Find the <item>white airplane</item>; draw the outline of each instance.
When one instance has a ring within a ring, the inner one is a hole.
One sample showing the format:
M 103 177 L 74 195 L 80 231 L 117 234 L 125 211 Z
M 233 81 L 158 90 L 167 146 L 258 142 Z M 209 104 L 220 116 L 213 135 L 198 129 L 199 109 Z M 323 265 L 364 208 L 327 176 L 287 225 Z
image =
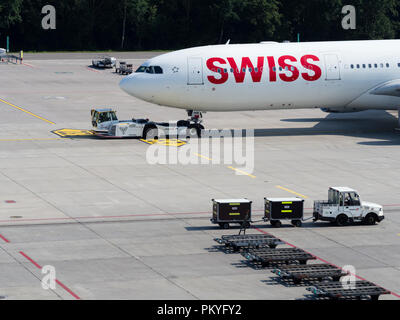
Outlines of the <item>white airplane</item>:
M 319 108 L 327 112 L 355 112 L 370 109 L 398 110 L 400 115 L 400 40 L 368 40 L 362 41 L 292 43 L 263 42 L 258 44 L 216 45 L 192 48 L 169 53 L 147 60 L 136 72 L 120 81 L 120 87 L 127 93 L 142 100 L 163 106 L 186 109 L 189 115 L 198 119 L 200 112 L 215 111 L 235 111 Z
M 6 49 L 0 48 L 0 57 L 5 56 L 7 53 Z

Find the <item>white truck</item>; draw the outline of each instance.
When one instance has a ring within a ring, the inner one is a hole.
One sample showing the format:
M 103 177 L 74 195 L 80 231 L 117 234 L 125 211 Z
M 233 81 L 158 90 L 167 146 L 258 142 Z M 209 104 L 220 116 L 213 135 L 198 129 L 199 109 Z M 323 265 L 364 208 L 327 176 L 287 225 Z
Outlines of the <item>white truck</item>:
M 156 140 L 162 137 L 192 138 L 201 136 L 201 130 L 205 128 L 198 123 L 195 123 L 188 120 L 183 120 L 167 122 L 154 122 L 147 119 L 118 120 L 116 113 L 116 111 L 110 108 L 105 108 L 101 109 L 95 109 L 91 110 L 91 115 L 93 130 L 92 130 L 95 135 L 103 137 L 116 138 L 142 138 L 146 140 Z
M 383 208 L 381 205 L 373 203 L 362 201 L 356 190 L 346 187 L 330 187 L 328 193 L 328 201 L 315 201 L 313 210 L 314 222 L 320 220 L 333 222 L 340 226 L 344 226 L 352 222 L 362 222 L 368 225 L 373 225 L 384 220 Z
M 112 57 L 105 55 L 107 56 L 101 56 L 97 58 L 92 60 L 92 65 L 93 67 L 102 68 L 112 68 L 116 66 L 116 58 Z

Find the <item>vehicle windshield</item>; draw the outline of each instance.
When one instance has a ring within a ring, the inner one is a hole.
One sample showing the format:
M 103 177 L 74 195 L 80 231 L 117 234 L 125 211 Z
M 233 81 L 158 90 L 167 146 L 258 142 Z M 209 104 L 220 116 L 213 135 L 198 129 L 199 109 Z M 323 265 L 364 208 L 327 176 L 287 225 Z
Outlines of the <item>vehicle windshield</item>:
M 99 121 L 100 123 L 110 121 L 116 121 L 117 119 L 115 112 L 104 112 L 99 114 Z

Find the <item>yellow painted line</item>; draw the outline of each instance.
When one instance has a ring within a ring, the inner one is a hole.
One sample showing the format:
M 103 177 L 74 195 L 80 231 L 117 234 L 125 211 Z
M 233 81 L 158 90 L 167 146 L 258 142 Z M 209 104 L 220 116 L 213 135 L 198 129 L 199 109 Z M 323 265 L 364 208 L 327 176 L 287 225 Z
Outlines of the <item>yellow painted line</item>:
M 22 108 L 8 102 L 4 100 L 0 99 L 0 103 L 1 102 L 10 106 L 14 108 L 24 112 L 45 122 L 52 124 L 56 124 L 55 123 L 39 116 Z
M 195 155 L 201 158 L 203 158 L 207 160 L 212 161 L 212 159 L 197 153 Z
M 248 173 L 236 168 L 229 166 L 228 168 L 232 170 L 236 171 L 243 174 L 244 175 L 246 175 L 252 178 L 256 178 L 257 177 L 253 175 Z
M 294 191 L 283 187 L 278 185 L 279 186 L 275 186 L 280 189 L 288 192 L 299 196 L 305 199 L 309 198 L 308 197 L 302 194 L 298 193 Z
M 0 142 L 9 142 L 26 141 L 43 141 L 60 140 L 64 140 L 60 138 L 33 138 L 31 139 L 0 139 Z

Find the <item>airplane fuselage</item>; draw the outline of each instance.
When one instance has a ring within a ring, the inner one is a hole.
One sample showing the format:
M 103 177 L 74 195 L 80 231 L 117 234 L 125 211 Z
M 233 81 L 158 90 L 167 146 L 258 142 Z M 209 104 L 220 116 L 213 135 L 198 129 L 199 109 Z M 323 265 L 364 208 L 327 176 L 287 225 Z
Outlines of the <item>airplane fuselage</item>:
M 355 111 L 367 109 L 398 109 L 400 105 L 400 98 L 396 93 L 384 94 L 375 94 L 375 89 L 388 85 L 393 81 L 400 79 L 400 40 L 375 40 L 369 41 L 318 42 L 308 43 L 269 43 L 207 46 L 182 50 L 165 54 L 149 60 L 143 64 L 142 69 L 122 80 L 120 86 L 128 93 L 143 100 L 164 106 L 201 111 L 224 111 L 321 108 L 343 111 Z M 157 72 L 150 67 L 158 67 Z

